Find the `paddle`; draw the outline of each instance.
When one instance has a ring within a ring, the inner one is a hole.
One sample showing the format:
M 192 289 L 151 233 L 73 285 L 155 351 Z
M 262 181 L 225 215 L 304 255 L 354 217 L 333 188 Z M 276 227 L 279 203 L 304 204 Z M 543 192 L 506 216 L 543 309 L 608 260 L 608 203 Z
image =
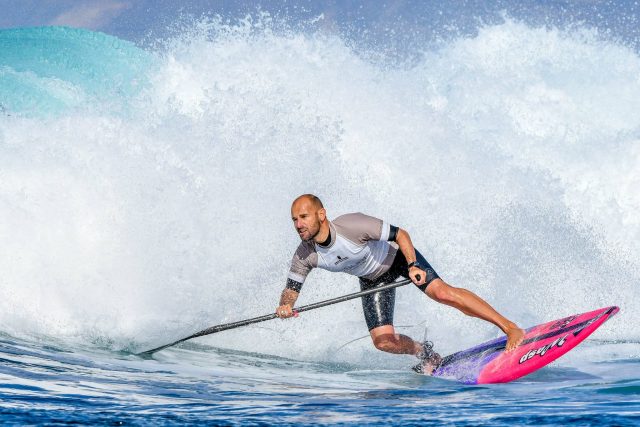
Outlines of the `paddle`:
M 194 338 L 220 332 L 226 330 L 274 319 L 278 316 L 274 313 L 258 317 L 230 323 L 213 326 L 171 343 L 149 350 L 136 354 L 142 357 L 149 357 L 154 353 L 164 349 Z M 297 313 L 307 311 L 353 299 L 384 290 L 400 287 L 411 283 L 411 279 L 406 279 L 401 281 L 385 284 L 366 290 L 319 302 L 300 307 L 294 310 Z

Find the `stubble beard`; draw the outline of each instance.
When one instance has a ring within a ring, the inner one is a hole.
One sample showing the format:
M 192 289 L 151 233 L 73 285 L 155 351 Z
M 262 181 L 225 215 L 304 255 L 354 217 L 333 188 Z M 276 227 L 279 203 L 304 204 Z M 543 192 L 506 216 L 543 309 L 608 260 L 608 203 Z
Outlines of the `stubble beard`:
M 310 243 L 314 241 L 315 237 L 319 234 L 321 228 L 318 224 L 316 232 L 307 239 L 303 239 L 301 236 L 301 240 L 305 242 Z M 311 231 L 310 227 L 307 231 Z

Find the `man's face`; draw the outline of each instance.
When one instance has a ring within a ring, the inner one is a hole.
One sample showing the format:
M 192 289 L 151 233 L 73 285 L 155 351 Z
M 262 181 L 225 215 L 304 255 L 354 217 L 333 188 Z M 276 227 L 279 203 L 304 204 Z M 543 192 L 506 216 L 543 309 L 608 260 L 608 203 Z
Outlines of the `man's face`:
M 326 215 L 324 209 L 317 209 L 307 198 L 295 201 L 291 209 L 291 213 L 294 226 L 301 240 L 306 241 L 312 240 L 320 231 L 321 222 L 324 221 Z

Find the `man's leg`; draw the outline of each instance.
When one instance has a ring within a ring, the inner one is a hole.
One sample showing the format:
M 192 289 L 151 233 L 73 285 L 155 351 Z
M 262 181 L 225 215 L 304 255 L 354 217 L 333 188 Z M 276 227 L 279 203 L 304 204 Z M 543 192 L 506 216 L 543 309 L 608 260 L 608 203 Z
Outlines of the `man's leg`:
M 515 324 L 500 314 L 485 301 L 472 292 L 462 288 L 453 287 L 444 282 L 442 279 L 438 278 L 430 282 L 426 289 L 425 293 L 431 298 L 436 301 L 456 308 L 470 316 L 477 317 L 492 323 L 501 329 L 507 336 L 506 352 L 514 350 L 523 340 L 525 332 Z
M 378 349 L 389 353 L 419 355 L 422 351 L 422 345 L 405 335 L 396 334 L 393 325 L 385 325 L 371 329 L 370 333 L 374 346 Z
M 409 337 L 401 334 L 396 334 L 393 325 L 393 319 L 395 300 L 395 289 L 390 289 L 363 296 L 362 299 L 363 309 L 365 318 L 374 346 L 381 351 L 397 354 L 408 354 L 419 355 L 422 351 L 422 345 Z M 365 290 L 377 285 L 379 283 L 360 279 L 361 290 Z M 384 278 L 389 281 L 394 281 L 393 276 Z

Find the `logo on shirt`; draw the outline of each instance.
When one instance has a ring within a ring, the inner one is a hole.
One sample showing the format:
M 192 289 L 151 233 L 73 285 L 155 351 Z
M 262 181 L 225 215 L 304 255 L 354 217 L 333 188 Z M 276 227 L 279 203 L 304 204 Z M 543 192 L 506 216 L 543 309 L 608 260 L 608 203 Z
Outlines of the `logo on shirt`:
M 333 264 L 336 265 L 338 265 L 343 262 L 349 259 L 349 257 L 342 257 L 338 255 L 337 257 L 337 261 Z

